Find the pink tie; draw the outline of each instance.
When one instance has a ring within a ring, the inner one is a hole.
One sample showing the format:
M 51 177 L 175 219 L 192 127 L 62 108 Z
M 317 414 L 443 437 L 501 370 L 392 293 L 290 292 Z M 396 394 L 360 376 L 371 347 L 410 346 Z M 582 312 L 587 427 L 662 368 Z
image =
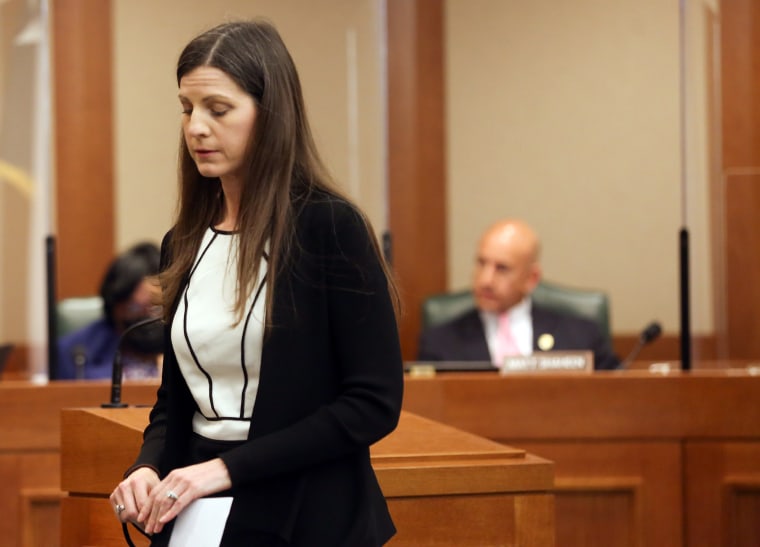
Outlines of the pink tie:
M 499 365 L 503 364 L 504 357 L 520 355 L 520 352 L 511 330 L 510 325 L 509 316 L 507 312 L 500 314 L 497 341 L 497 353 L 495 361 L 495 364 Z

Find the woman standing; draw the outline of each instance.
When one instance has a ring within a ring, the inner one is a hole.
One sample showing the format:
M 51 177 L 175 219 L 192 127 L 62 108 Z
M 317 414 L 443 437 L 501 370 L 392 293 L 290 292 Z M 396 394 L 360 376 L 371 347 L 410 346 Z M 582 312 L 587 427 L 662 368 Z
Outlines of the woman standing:
M 168 337 L 161 384 L 138 458 L 110 497 L 120 521 L 139 523 L 157 546 L 167 542 L 173 520 L 196 498 L 222 495 L 233 497 L 221 545 L 377 546 L 396 533 L 369 460 L 369 446 L 395 429 L 401 408 L 403 376 L 396 322 L 398 295 L 365 216 L 333 187 L 316 150 L 308 124 L 297 70 L 277 31 L 267 22 L 224 23 L 194 38 L 181 53 L 177 69 L 183 136 L 180 151 L 180 194 L 177 221 L 162 243 L 162 285 Z

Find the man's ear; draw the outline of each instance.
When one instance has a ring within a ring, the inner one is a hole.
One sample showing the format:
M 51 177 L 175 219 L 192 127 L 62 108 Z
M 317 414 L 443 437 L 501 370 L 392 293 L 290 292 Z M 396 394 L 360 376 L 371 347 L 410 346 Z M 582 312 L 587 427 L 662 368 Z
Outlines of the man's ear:
M 534 263 L 531 267 L 528 278 L 528 293 L 532 292 L 536 287 L 540 281 L 542 277 L 542 271 L 539 263 Z

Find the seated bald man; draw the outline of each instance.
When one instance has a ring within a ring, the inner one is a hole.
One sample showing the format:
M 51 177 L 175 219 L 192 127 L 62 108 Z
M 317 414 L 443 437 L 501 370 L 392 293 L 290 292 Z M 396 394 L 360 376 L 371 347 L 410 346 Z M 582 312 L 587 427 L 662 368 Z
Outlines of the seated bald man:
M 503 362 L 504 357 L 510 355 L 529 355 L 535 351 L 550 349 L 557 351 L 588 350 L 593 352 L 595 369 L 613 369 L 619 367 L 619 360 L 596 324 L 588 319 L 547 309 L 532 301 L 530 296 L 542 276 L 539 262 L 540 242 L 534 231 L 524 222 L 517 220 L 503 220 L 489 227 L 480 240 L 475 263 L 473 279 L 473 292 L 477 307 L 448 322 L 425 329 L 421 334 L 418 355 L 419 361 L 490 361 L 495 364 Z M 551 348 L 544 342 L 553 338 Z

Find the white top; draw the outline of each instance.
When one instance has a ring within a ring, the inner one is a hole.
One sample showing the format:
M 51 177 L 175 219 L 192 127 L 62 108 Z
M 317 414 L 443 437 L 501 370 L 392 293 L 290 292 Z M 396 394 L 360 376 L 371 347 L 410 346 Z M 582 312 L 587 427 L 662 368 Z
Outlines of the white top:
M 530 297 L 526 297 L 517 304 L 505 312 L 509 317 L 510 328 L 514 339 L 521 355 L 531 355 L 533 352 L 533 330 L 531 310 L 532 306 Z M 495 362 L 494 356 L 497 354 L 498 342 L 498 330 L 500 314 L 481 311 L 480 316 L 483 323 L 485 335 L 489 350 L 491 360 Z
M 218 440 L 243 440 L 247 439 L 258 386 L 265 321 L 265 303 L 267 262 L 263 259 L 259 269 L 259 284 L 249 297 L 246 306 L 247 312 L 237 325 L 234 311 L 237 289 L 237 234 L 209 229 L 204 236 L 186 288 L 179 303 L 171 328 L 172 345 L 181 371 L 200 410 L 193 418 L 193 431 L 206 438 Z

